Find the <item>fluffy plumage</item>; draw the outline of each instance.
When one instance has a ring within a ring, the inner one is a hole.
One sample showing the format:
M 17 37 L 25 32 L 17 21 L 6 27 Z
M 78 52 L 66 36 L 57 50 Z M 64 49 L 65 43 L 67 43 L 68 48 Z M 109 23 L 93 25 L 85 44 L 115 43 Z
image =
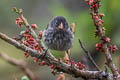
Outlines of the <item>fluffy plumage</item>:
M 64 51 L 65 51 L 71 48 L 73 44 L 74 35 L 73 34 L 70 28 L 66 19 L 62 16 L 58 16 L 54 18 L 53 18 L 48 25 L 47 29 L 45 30 L 44 31 L 43 36 L 43 40 L 46 46 L 53 50 Z

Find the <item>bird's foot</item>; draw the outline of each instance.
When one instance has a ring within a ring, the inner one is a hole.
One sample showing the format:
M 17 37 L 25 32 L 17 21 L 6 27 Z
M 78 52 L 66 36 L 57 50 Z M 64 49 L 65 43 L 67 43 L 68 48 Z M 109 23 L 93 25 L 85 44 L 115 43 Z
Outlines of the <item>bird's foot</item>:
M 43 54 L 44 55 L 42 55 L 38 58 L 42 58 L 40 59 L 43 60 L 47 54 L 47 52 L 49 48 L 47 48 Z

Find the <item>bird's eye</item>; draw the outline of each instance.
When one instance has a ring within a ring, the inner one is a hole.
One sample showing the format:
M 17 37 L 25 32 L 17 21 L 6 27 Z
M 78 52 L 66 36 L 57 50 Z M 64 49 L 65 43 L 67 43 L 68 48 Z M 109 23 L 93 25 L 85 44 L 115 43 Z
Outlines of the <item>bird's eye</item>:
M 55 24 L 56 25 L 57 25 L 56 21 Z
M 56 21 L 56 23 L 55 21 L 56 28 L 59 24 L 57 20 Z
M 55 27 L 58 25 L 55 21 Z
M 55 24 L 55 27 L 58 27 L 59 25 L 59 23 L 57 21 Z

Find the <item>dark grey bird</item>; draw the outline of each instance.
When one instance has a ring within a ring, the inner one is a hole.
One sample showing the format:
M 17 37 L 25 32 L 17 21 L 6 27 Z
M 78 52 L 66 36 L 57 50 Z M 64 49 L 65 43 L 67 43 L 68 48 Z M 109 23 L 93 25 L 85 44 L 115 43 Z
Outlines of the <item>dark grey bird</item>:
M 71 28 L 70 28 L 68 23 L 65 17 L 61 16 L 58 16 L 54 18 L 50 21 L 46 30 L 44 30 L 43 35 L 43 40 L 45 44 L 49 49 L 53 50 L 62 51 L 66 51 L 71 48 L 73 44 L 74 36 L 72 31 Z

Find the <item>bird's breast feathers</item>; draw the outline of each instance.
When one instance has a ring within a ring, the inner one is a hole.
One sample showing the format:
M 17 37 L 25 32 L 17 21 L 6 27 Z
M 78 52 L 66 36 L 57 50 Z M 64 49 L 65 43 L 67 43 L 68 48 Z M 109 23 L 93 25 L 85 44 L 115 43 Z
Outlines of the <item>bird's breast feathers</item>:
M 74 36 L 72 32 L 70 31 L 66 31 L 58 30 L 60 31 L 52 30 L 47 29 L 46 31 L 45 29 L 43 36 L 43 40 L 46 46 L 47 46 L 51 49 L 62 51 L 63 51 L 67 50 L 71 48 L 73 44 L 73 40 Z

